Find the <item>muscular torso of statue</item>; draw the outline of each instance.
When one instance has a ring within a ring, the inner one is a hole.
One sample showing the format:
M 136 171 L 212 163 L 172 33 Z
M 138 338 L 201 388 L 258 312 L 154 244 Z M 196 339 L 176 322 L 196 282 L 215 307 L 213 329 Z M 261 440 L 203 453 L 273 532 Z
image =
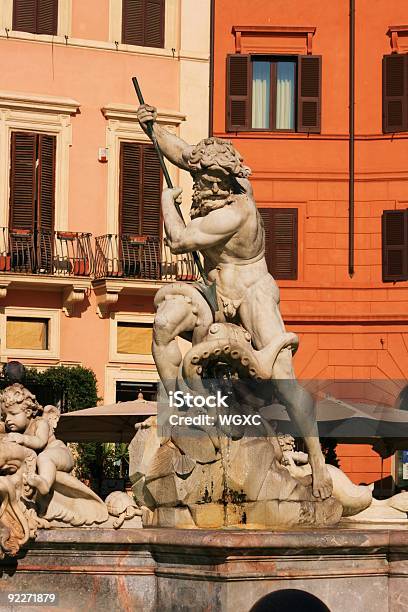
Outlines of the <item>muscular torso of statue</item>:
M 203 251 L 205 269 L 211 281 L 215 281 L 219 298 L 225 302 L 232 301 L 239 307 L 239 303 L 244 300 L 248 289 L 252 288 L 260 279 L 269 274 L 265 259 L 265 237 L 262 220 L 257 210 L 254 199 L 245 194 L 232 196 L 229 207 L 239 209 L 239 215 L 243 221 L 235 234 Z M 279 303 L 279 289 L 273 278 L 269 275 L 272 292 L 271 296 L 275 302 Z M 209 216 L 215 213 L 210 212 Z M 224 211 L 227 215 L 229 211 Z

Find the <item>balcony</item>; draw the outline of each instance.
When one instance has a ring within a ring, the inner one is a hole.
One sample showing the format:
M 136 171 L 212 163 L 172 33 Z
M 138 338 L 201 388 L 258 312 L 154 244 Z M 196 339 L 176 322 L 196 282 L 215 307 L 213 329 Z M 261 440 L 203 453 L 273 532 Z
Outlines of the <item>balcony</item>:
M 116 302 L 120 293 L 130 293 L 134 292 L 152 294 L 166 282 L 183 281 L 196 281 L 198 272 L 191 254 L 173 255 L 158 237 L 145 235 L 122 235 L 108 234 L 96 237 L 95 252 L 94 288 L 98 301 L 98 311 L 101 316 L 105 316 L 110 305 Z
M 85 293 L 90 287 L 90 278 L 93 273 L 94 265 L 94 260 L 91 242 L 91 234 L 86 233 L 55 231 L 10 230 L 3 226 L 0 230 L 0 297 L 5 297 L 8 287 L 23 288 L 34 285 L 40 288 L 62 289 L 63 293 L 63 308 L 67 315 L 73 314 L 72 310 L 74 305 L 85 298 Z

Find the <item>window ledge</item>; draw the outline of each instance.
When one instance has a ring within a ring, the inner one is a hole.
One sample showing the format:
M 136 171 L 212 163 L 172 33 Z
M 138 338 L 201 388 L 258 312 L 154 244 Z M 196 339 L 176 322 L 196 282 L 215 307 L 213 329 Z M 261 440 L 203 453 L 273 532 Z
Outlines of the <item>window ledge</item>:
M 76 305 L 83 302 L 91 287 L 91 280 L 88 278 L 63 277 L 42 275 L 10 274 L 0 274 L 0 298 L 3 299 L 7 296 L 8 289 L 21 289 L 30 288 L 34 290 L 39 288 L 54 291 L 61 291 L 63 296 L 63 311 L 66 316 L 74 316 Z
M 105 318 L 109 316 L 110 310 L 118 301 L 119 295 L 124 293 L 129 294 L 133 294 L 154 295 L 161 287 L 175 281 L 153 281 L 129 278 L 123 279 L 110 278 L 106 279 L 96 280 L 92 283 L 94 292 L 96 296 L 97 306 L 97 313 L 100 318 Z
M 35 95 L 18 92 L 0 91 L 0 108 L 14 109 L 19 110 L 28 110 L 36 112 L 41 112 L 60 113 L 74 115 L 79 111 L 80 103 L 73 99 L 69 98 L 44 95 Z
M 12 40 L 19 40 L 29 42 L 34 42 L 51 43 L 54 45 L 75 48 L 85 48 L 123 53 L 127 53 L 139 55 L 177 59 L 187 59 L 209 63 L 209 55 L 207 54 L 189 51 L 181 51 L 173 53 L 173 49 L 164 48 L 148 47 L 132 45 L 107 41 L 102 41 L 87 39 L 72 38 L 68 36 L 38 34 L 16 31 L 4 31 L 0 32 L 0 38 Z

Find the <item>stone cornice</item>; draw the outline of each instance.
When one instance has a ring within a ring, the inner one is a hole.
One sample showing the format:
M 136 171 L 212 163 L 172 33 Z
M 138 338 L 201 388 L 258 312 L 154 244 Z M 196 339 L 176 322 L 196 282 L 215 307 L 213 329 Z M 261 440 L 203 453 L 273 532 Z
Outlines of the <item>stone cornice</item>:
M 12 109 L 39 112 L 56 113 L 74 115 L 78 112 L 80 105 L 78 101 L 70 98 L 31 94 L 20 92 L 0 91 L 0 108 Z
M 101 109 L 103 114 L 106 119 L 112 119 L 120 121 L 133 122 L 137 122 L 137 118 L 136 113 L 137 109 L 137 105 L 131 105 L 115 103 L 109 103 Z M 166 109 L 158 109 L 158 117 L 157 119 L 159 123 L 170 124 L 177 126 L 186 119 L 186 116 L 178 111 Z

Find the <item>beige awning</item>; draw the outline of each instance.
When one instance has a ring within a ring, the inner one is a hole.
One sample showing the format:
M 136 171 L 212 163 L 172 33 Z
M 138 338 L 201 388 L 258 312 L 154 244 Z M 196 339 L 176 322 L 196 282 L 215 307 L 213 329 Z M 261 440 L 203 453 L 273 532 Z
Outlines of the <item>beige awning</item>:
M 56 432 L 57 437 L 65 442 L 82 442 L 89 441 L 112 442 L 130 442 L 135 434 L 135 423 L 146 420 L 149 416 L 157 414 L 157 402 L 142 400 L 138 399 L 133 401 L 121 402 L 115 404 L 99 406 L 66 413 L 61 416 Z

